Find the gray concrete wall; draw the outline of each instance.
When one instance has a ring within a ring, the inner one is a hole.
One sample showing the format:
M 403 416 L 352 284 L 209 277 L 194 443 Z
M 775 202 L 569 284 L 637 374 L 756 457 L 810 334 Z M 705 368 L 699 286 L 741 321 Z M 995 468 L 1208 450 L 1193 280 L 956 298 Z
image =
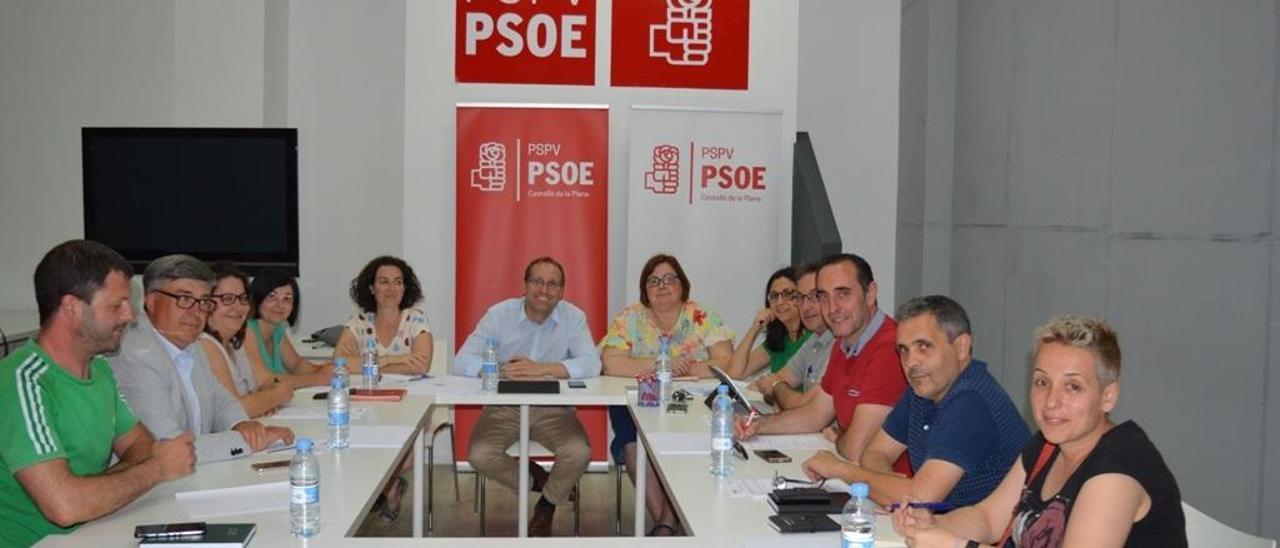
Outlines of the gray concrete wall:
M 1120 404 L 1113 418 L 1137 420 L 1161 449 L 1188 502 L 1232 526 L 1274 538 L 1280 536 L 1280 362 L 1271 350 L 1280 337 L 1276 236 L 1277 83 L 1277 4 L 1274 0 L 1186 1 L 1108 0 L 993 0 L 958 4 L 950 291 L 973 315 L 978 356 L 987 360 L 1025 411 L 1031 329 L 1057 312 L 1102 315 L 1118 329 L 1125 357 Z

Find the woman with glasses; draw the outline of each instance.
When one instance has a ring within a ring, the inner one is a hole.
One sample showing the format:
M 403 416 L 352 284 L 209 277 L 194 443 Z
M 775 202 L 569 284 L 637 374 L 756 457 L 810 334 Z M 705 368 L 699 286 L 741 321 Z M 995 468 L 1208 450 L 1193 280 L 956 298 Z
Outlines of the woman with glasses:
M 800 317 L 796 279 L 793 267 L 785 267 L 774 272 L 767 280 L 764 297 L 765 307 L 758 311 L 752 324 L 739 342 L 725 373 L 734 378 L 741 379 L 754 375 L 767 364 L 771 373 L 777 373 L 805 343 L 812 334 L 802 326 Z M 755 343 L 761 332 L 765 331 L 765 340 L 758 347 Z
M 249 309 L 248 277 L 228 261 L 210 264 L 216 279 L 211 297 L 218 305 L 209 313 L 204 332 L 199 340 L 208 358 L 210 369 L 214 376 L 240 403 L 250 418 L 260 417 L 271 412 L 291 399 L 294 391 L 290 382 L 283 382 L 259 364 L 255 365 L 246 355 L 243 346 Z
M 332 373 L 330 364 L 315 364 L 305 359 L 296 351 L 287 335 L 290 328 L 297 318 L 300 301 L 300 294 L 296 280 L 287 271 L 271 268 L 260 271 L 251 282 L 249 289 L 252 307 L 251 318 L 247 321 L 246 329 L 251 340 L 244 348 L 249 359 L 297 387 L 328 385 Z
M 433 341 L 427 317 L 422 309 L 415 307 L 424 298 L 421 286 L 412 268 L 404 260 L 390 256 L 380 256 L 370 261 L 351 282 L 350 295 L 358 309 L 347 322 L 336 344 L 334 358 L 346 358 L 349 368 L 360 364 L 365 344 L 373 344 L 382 373 L 425 374 L 430 369 L 433 352 Z
M 1121 354 L 1115 332 L 1100 319 L 1058 316 L 1034 332 L 1030 396 L 1034 421 L 1039 428 L 996 490 L 978 504 L 935 517 L 925 509 L 908 508 L 895 513 L 894 526 L 912 547 L 995 546 L 1003 548 L 1080 546 L 1099 547 L 1141 546 L 1186 547 L 1185 522 L 1178 486 L 1162 457 L 1140 426 L 1130 420 L 1116 425 L 1108 416 L 1118 401 Z
M 663 339 L 668 341 L 674 376 L 710 377 L 710 364 L 725 369 L 732 357 L 733 330 L 724 325 L 716 313 L 690 299 L 690 282 L 676 258 L 665 253 L 650 257 L 642 269 L 640 279 L 640 302 L 626 307 L 612 322 L 600 345 L 604 375 L 631 377 L 653 373 Z M 650 535 L 673 535 L 680 525 L 656 474 L 648 474 L 645 503 L 655 520 Z M 610 418 L 616 435 L 610 446 L 616 463 L 631 463 L 636 456 L 635 425 L 624 407 L 610 407 Z M 628 471 L 634 482 L 634 467 L 628 466 Z

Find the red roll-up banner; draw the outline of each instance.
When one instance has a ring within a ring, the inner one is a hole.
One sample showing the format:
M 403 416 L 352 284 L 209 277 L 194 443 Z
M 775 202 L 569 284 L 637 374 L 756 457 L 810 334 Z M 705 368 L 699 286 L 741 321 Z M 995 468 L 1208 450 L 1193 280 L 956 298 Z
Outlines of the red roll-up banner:
M 523 295 L 522 271 L 531 259 L 550 255 L 563 265 L 565 273 L 564 299 L 584 310 L 594 340 L 603 336 L 607 320 L 608 111 L 606 105 L 464 105 L 457 106 L 455 331 L 459 348 L 488 308 L 501 300 Z M 607 462 L 607 419 L 604 407 L 580 407 L 577 414 L 588 434 L 593 463 Z M 466 461 L 472 426 L 480 413 L 478 406 L 457 406 L 454 454 L 458 461 Z
M 563 298 L 584 310 L 594 338 L 602 337 L 607 320 L 607 281 L 608 111 L 605 105 L 463 105 L 457 107 L 457 170 L 455 330 L 459 347 L 488 308 L 503 299 L 522 295 L 522 270 L 533 257 L 552 256 L 564 266 L 566 282 Z

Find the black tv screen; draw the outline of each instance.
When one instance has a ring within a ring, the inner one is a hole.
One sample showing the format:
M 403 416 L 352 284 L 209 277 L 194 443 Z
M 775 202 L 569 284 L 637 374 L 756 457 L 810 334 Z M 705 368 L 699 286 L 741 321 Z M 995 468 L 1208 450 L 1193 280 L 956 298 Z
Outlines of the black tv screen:
M 207 261 L 230 260 L 250 270 L 272 265 L 298 274 L 297 129 L 255 128 L 82 128 L 82 135 L 85 238 L 106 244 L 120 252 L 139 271 L 150 261 L 165 254 L 186 253 Z

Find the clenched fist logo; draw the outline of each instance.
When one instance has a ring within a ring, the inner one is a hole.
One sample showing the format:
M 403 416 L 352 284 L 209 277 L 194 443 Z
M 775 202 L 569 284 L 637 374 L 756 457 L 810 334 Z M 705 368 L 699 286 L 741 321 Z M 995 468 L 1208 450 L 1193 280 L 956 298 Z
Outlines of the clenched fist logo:
M 653 148 L 653 161 L 652 170 L 645 172 L 644 188 L 656 194 L 675 194 L 678 188 L 680 175 L 679 170 L 679 163 L 680 155 L 679 150 L 676 146 L 664 144 Z

